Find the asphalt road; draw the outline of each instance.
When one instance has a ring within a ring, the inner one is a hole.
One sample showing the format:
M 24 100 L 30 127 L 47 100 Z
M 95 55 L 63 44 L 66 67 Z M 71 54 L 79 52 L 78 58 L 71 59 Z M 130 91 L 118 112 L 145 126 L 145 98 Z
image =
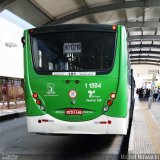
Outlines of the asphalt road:
M 0 151 L 1 155 L 0 158 L 3 160 L 28 160 L 32 159 L 37 160 L 35 159 L 42 160 L 97 160 L 101 160 L 114 159 L 118 158 L 123 137 L 122 136 L 104 135 L 100 136 L 94 135 L 79 135 L 57 136 L 49 136 L 39 135 L 32 133 L 28 133 L 27 130 L 26 118 L 24 117 L 19 118 L 6 121 L 0 121 Z

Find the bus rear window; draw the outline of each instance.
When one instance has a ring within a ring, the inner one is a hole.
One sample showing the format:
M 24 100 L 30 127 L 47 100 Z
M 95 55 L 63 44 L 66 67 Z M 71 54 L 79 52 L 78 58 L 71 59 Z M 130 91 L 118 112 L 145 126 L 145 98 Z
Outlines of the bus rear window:
M 32 55 L 35 69 L 40 73 L 41 72 L 60 72 L 60 71 L 67 72 L 93 71 L 98 72 L 107 72 L 111 71 L 113 66 L 115 54 L 116 36 L 116 32 L 98 31 L 69 31 L 67 32 L 58 32 L 36 35 L 31 38 L 32 48 Z

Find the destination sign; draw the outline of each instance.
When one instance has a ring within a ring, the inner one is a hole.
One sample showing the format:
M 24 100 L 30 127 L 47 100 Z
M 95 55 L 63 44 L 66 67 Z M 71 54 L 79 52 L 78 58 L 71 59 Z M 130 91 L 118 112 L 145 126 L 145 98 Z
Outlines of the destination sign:
M 81 43 L 79 42 L 75 43 L 64 43 L 63 48 L 63 53 L 66 54 L 72 53 L 75 54 L 81 53 L 82 47 Z

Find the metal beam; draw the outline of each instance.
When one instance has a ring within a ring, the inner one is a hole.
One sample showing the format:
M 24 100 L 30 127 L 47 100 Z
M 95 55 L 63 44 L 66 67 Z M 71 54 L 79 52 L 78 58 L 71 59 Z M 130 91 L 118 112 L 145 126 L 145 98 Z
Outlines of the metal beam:
M 98 21 L 96 19 L 94 15 L 91 15 L 86 17 L 90 23 L 98 23 Z M 82 0 L 82 1 L 84 4 L 86 9 L 89 9 L 90 8 L 87 2 L 85 1 L 87 0 Z M 74 1 L 77 5 L 78 7 L 79 5 L 79 1 L 75 0 Z
M 159 63 L 160 65 L 160 61 L 153 60 L 145 59 L 146 60 L 138 59 L 133 59 L 135 60 L 131 60 L 131 62 L 145 62 L 143 63 L 148 62 L 152 62 Z
M 129 22 L 128 21 L 128 18 L 126 10 L 124 10 L 125 19 L 126 19 L 125 23 Z M 130 31 L 129 33 L 127 29 L 126 29 L 128 36 L 130 36 Z M 126 0 L 123 0 L 123 2 L 126 2 Z
M 131 65 L 153 65 L 160 66 L 160 63 L 155 63 L 143 62 L 138 62 L 140 63 L 136 62 L 135 63 L 131 63 Z
M 98 6 L 86 9 L 83 9 L 78 11 L 64 16 L 52 21 L 45 25 L 51 25 L 65 22 L 70 20 L 73 19 L 88 15 L 94 14 L 102 12 L 114 11 L 118 10 L 122 10 L 132 8 L 150 7 L 156 7 L 160 6 L 160 1 L 158 0 L 147 0 L 147 2 L 143 1 L 130 1 L 115 3 L 103 5 Z
M 146 21 L 145 20 L 145 10 L 146 10 L 144 6 L 143 11 L 143 18 L 142 22 Z M 141 29 L 141 36 L 143 36 L 143 26 Z M 147 3 L 147 1 L 144 1 L 144 3 Z M 141 45 L 142 43 L 142 38 L 141 40 Z M 145 4 L 145 6 L 146 6 L 146 5 Z
M 160 40 L 160 35 L 138 35 L 134 36 L 129 36 L 128 35 L 127 40 Z
M 139 59 L 147 58 L 152 59 L 160 59 L 160 56 L 154 56 L 144 55 L 140 55 L 138 56 L 130 56 L 130 59 L 138 58 Z
M 28 1 L 32 6 L 38 10 L 43 14 L 50 20 L 53 21 L 51 20 L 55 20 L 55 16 L 54 18 L 50 13 L 45 10 L 43 10 L 45 9 L 41 7 L 37 2 L 32 0 L 28 0 Z
M 152 45 L 148 44 L 141 44 L 139 45 L 128 45 L 129 48 L 160 48 L 160 45 L 154 45 L 150 44 Z
M 2 12 L 7 6 L 17 0 L 0 0 L 0 12 Z
M 129 53 L 130 55 L 135 54 L 141 54 L 139 55 L 146 54 L 155 54 L 160 55 L 160 52 L 156 51 L 130 51 Z
M 131 28 L 135 28 L 148 27 L 155 28 L 160 27 L 160 22 L 152 21 L 145 21 L 143 22 L 130 22 L 123 24 L 127 29 Z

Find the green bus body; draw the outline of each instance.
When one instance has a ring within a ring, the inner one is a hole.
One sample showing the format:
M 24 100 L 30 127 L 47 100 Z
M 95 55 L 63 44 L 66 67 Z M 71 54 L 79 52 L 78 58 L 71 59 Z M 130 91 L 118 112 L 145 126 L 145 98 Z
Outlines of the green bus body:
M 31 30 L 24 30 L 24 69 L 25 89 L 26 103 L 27 113 L 27 117 L 34 117 L 38 116 L 49 115 L 62 122 L 74 122 L 73 124 L 81 122 L 85 122 L 93 120 L 102 115 L 106 115 L 107 117 L 118 118 L 127 118 L 129 115 L 131 100 L 130 93 L 131 95 L 130 86 L 130 70 L 129 66 L 128 57 L 126 37 L 126 32 L 123 26 L 118 25 L 114 31 L 116 34 L 115 54 L 112 69 L 107 73 L 91 75 L 78 75 L 74 72 L 70 71 L 65 74 L 57 73 L 59 74 L 45 74 L 37 72 L 34 65 L 34 59 L 32 55 L 32 45 L 31 40 L 32 36 L 41 34 L 43 36 L 47 30 L 49 30 L 52 32 L 60 32 L 58 29 L 65 30 L 65 26 L 76 32 L 78 30 L 92 30 L 99 31 L 103 30 L 104 32 L 113 31 L 112 26 L 104 25 L 61 25 L 64 27 L 59 26 L 49 27 L 36 28 Z M 76 112 L 79 112 L 79 108 L 81 113 L 82 114 L 72 113 L 72 109 L 78 109 Z M 110 97 L 111 93 L 115 93 L 116 95 L 115 100 Z M 76 92 L 75 96 L 73 92 L 74 99 L 69 95 L 72 91 Z M 111 100 L 113 104 L 110 107 L 107 103 L 108 100 Z M 66 114 L 66 109 L 71 109 L 70 114 Z M 33 93 L 37 94 L 39 98 L 33 98 Z M 42 104 L 36 104 L 36 100 L 40 100 Z M 39 119 L 39 123 L 43 123 L 43 119 Z M 41 105 L 45 107 L 45 109 L 41 109 Z M 46 32 L 50 35 L 50 31 Z M 106 107 L 106 110 L 103 108 Z

